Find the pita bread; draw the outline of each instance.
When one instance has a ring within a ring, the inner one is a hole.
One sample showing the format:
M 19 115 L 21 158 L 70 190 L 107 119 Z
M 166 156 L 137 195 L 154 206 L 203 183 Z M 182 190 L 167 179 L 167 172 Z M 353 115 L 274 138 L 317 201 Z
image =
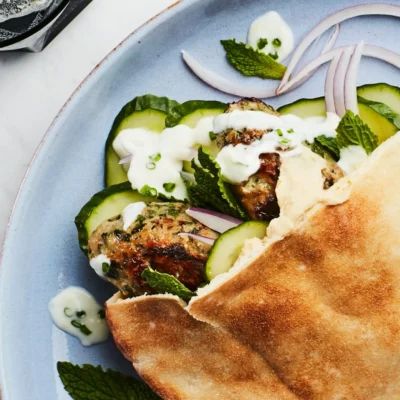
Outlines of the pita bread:
M 301 399 L 400 399 L 400 134 L 380 146 L 355 174 L 349 176 L 352 185 L 349 201 L 337 206 L 315 206 L 285 239 L 271 243 L 261 256 L 234 275 L 229 275 L 227 280 L 216 285 L 191 302 L 189 312 L 198 319 L 227 330 L 262 356 L 286 385 Z
M 283 384 L 260 356 L 236 340 L 228 333 L 192 318 L 183 308 L 185 304 L 177 297 L 164 295 L 140 297 L 122 301 L 119 294 L 109 300 L 106 305 L 106 315 L 116 344 L 127 359 L 132 361 L 136 370 L 141 376 L 163 399 L 202 400 L 218 399 L 225 400 L 253 400 L 257 399 L 286 400 L 298 399 Z

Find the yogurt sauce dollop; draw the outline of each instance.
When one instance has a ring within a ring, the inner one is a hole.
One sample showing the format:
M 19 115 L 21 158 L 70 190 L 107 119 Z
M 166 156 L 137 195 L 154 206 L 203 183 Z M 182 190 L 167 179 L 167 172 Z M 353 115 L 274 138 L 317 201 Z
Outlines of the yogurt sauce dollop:
M 252 24 L 248 33 L 247 44 L 256 49 L 258 49 L 266 54 L 271 54 L 277 56 L 277 61 L 281 62 L 292 52 L 294 45 L 294 38 L 293 33 L 290 27 L 277 12 L 271 11 L 256 19 Z M 262 49 L 259 45 L 261 39 L 262 43 Z
M 103 308 L 99 305 L 91 294 L 83 288 L 70 286 L 62 291 L 49 302 L 49 311 L 54 324 L 67 333 L 78 338 L 84 346 L 89 346 L 106 341 L 109 335 L 109 329 L 105 317 Z

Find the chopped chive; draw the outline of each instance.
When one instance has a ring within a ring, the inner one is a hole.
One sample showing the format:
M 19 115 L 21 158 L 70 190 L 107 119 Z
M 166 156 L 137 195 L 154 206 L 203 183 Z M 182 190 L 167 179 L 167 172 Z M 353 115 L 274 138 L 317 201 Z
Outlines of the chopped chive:
M 108 273 L 110 269 L 110 265 L 107 263 L 102 263 L 102 269 L 103 273 Z
M 93 332 L 86 327 L 86 325 L 82 324 L 75 320 L 72 320 L 71 323 L 74 327 L 78 329 L 84 334 L 88 336 L 89 335 Z
M 102 308 L 100 311 L 99 309 L 98 315 L 100 319 L 104 319 L 105 317 L 105 312 Z
M 176 184 L 172 182 L 167 183 L 163 184 L 163 186 L 166 192 L 170 193 L 174 191 L 176 187 Z
M 161 155 L 162 154 L 159 153 L 149 156 L 150 159 L 156 162 L 157 162 L 161 159 Z
M 286 131 L 290 134 L 295 132 L 294 131 L 293 128 L 291 128 L 288 130 Z
M 279 136 L 283 136 L 283 133 L 281 129 L 276 129 L 276 131 L 278 135 Z
M 212 140 L 212 141 L 216 139 L 217 136 L 216 135 L 214 132 L 210 131 L 209 134 L 210 140 Z
M 73 315 L 73 313 L 72 313 L 70 308 L 66 307 L 65 309 L 64 307 L 64 313 L 67 317 L 71 318 Z
M 76 316 L 79 318 L 81 318 L 86 315 L 86 312 L 82 310 L 83 311 L 80 311 L 76 312 Z
M 145 196 L 149 196 L 156 197 L 158 193 L 156 189 L 151 187 L 147 185 L 144 185 L 140 191 L 141 194 Z
M 268 43 L 268 40 L 265 38 L 261 38 L 258 42 L 257 46 L 259 50 L 261 50 L 265 48 Z
M 280 39 L 279 38 L 275 38 L 272 42 L 273 46 L 276 47 L 281 47 L 282 43 Z
M 146 168 L 150 170 L 154 170 L 156 168 L 156 164 L 154 162 L 150 162 L 146 164 Z
M 279 57 L 277 52 L 273 53 L 269 53 L 269 56 L 275 60 L 279 59 L 277 58 Z
M 282 139 L 278 142 L 283 145 L 287 145 L 290 144 L 291 141 L 285 138 L 283 139 Z

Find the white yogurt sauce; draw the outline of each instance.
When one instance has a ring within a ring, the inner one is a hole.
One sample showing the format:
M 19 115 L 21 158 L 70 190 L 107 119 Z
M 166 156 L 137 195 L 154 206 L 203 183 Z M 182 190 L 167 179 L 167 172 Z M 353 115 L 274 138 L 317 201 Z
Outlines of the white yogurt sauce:
M 112 265 L 110 260 L 107 256 L 103 254 L 99 254 L 99 255 L 95 257 L 90 260 L 90 265 L 96 273 L 99 276 L 104 279 L 105 279 L 104 275 L 103 264 L 107 264 L 108 266 Z
M 258 46 L 260 39 L 266 39 L 268 43 L 260 51 L 266 54 L 277 54 L 277 61 L 281 62 L 292 52 L 294 45 L 294 38 L 292 30 L 289 26 L 277 12 L 271 11 L 256 19 L 251 26 L 248 33 L 247 44 L 258 50 Z M 276 38 L 280 42 L 280 46 L 277 46 Z
M 277 116 L 258 111 L 235 111 L 217 116 L 214 121 L 214 132 L 218 133 L 230 128 L 237 130 L 250 129 L 262 130 L 273 129 L 270 133 L 263 135 L 261 139 L 255 141 L 248 145 L 240 144 L 235 146 L 227 145 L 221 150 L 216 159 L 221 168 L 224 178 L 231 183 L 238 184 L 244 181 L 259 170 L 259 156 L 264 153 L 278 153 L 284 158 L 299 155 L 304 150 L 303 141 L 312 143 L 317 136 L 336 137 L 336 129 L 340 119 L 336 114 L 328 113 L 326 117 L 315 117 L 303 119 L 294 115 Z
M 340 154 L 340 159 L 338 163 L 339 167 L 347 174 L 358 168 L 361 163 L 365 161 L 369 157 L 365 151 L 361 146 L 352 145 L 345 148 L 341 149 Z
M 122 212 L 123 221 L 124 221 L 123 229 L 126 230 L 135 222 L 137 218 L 142 212 L 146 207 L 146 203 L 142 202 L 137 202 L 135 203 L 129 204 Z
M 133 189 L 141 191 L 146 186 L 157 190 L 157 192 L 183 200 L 187 197 L 186 189 L 180 174 L 182 169 L 183 161 L 190 161 L 195 157 L 197 152 L 194 146 L 199 145 L 210 146 L 212 141 L 209 134 L 213 127 L 213 117 L 207 117 L 200 120 L 194 130 L 185 125 L 178 125 L 172 128 L 167 128 L 159 134 L 145 129 L 129 129 L 121 131 L 113 143 L 113 148 L 121 159 L 132 153 L 132 159 L 129 165 L 128 177 Z M 173 191 L 167 191 L 163 185 L 167 184 L 174 185 Z
M 103 309 L 96 301 L 90 293 L 83 289 L 78 287 L 68 287 L 61 292 L 50 301 L 49 306 L 49 310 L 52 320 L 59 328 L 73 336 L 77 337 L 84 346 L 89 346 L 106 341 L 109 335 L 109 329 L 105 318 L 102 318 Z M 84 315 L 79 316 L 76 314 L 85 311 Z

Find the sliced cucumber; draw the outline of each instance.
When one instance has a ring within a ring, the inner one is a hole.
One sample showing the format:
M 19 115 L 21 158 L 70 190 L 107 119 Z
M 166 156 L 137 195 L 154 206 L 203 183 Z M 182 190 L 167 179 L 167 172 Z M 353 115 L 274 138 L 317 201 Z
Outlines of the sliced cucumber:
M 400 115 L 400 88 L 395 86 L 390 85 L 385 83 L 379 83 L 377 84 L 372 84 L 364 85 L 358 88 L 357 94 L 363 98 L 372 101 L 382 103 L 386 105 L 396 113 Z
M 169 114 L 166 119 L 165 124 L 166 127 L 173 127 L 179 124 L 184 124 L 192 128 L 196 126 L 200 119 L 207 117 L 214 117 L 218 115 L 223 113 L 227 108 L 227 104 L 221 102 L 215 101 L 191 100 L 193 101 L 188 101 L 174 108 Z
M 154 201 L 155 199 L 151 197 L 146 197 L 131 189 L 130 181 L 124 183 L 112 186 L 94 195 L 81 210 L 75 219 L 75 223 L 78 233 L 79 244 L 82 251 L 87 254 L 88 239 L 91 233 L 104 221 L 121 213 L 126 206 L 132 203 L 141 201 L 146 202 Z
M 127 174 L 122 165 L 119 165 L 120 158 L 115 152 L 112 145 L 116 137 L 123 129 L 140 128 L 145 128 L 157 132 L 161 132 L 165 126 L 165 120 L 167 116 L 179 103 L 164 97 L 159 97 L 151 95 L 136 97 L 136 98 L 124 106 L 114 121 L 106 143 L 105 154 L 105 183 L 106 187 L 127 181 Z
M 371 129 L 377 136 L 379 144 L 395 134 L 399 130 L 391 121 L 379 114 L 370 107 L 365 104 L 359 103 L 359 113 L 360 117 Z M 326 114 L 325 102 L 324 98 L 316 98 L 314 99 L 301 99 L 291 104 L 283 106 L 277 110 L 282 114 L 293 114 L 303 118 L 314 116 L 325 116 Z
M 266 229 L 269 223 L 257 221 L 249 221 L 227 231 L 218 238 L 211 249 L 209 257 L 206 264 L 206 275 L 209 281 L 217 276 L 230 270 L 237 259 L 243 247 L 245 240 L 253 238 L 263 239 L 266 235 Z

